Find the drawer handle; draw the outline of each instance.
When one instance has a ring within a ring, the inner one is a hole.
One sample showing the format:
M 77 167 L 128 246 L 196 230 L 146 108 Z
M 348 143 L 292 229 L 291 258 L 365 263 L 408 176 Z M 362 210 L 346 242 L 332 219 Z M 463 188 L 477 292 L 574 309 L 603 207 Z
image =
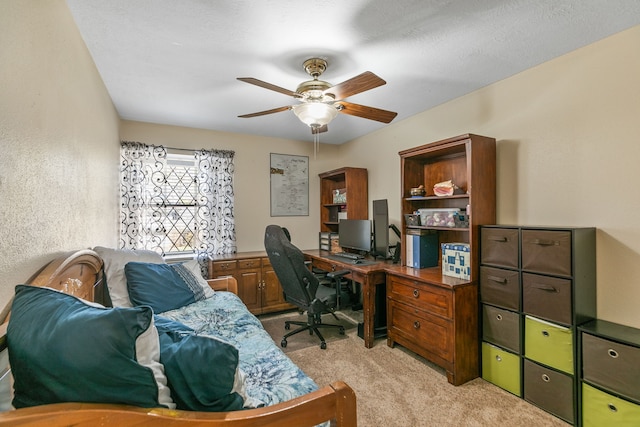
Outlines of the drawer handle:
M 420 328 L 420 323 L 419 321 L 415 321 L 413 325 L 416 330 Z
M 488 275 L 487 278 L 492 281 L 502 284 L 506 284 L 507 283 L 507 279 L 502 277 Z
M 495 358 L 497 362 L 501 362 L 502 360 L 501 356 L 500 355 L 496 355 Z
M 614 404 L 610 403 L 608 404 L 607 405 L 610 411 L 615 412 L 617 412 L 617 408 Z
M 550 378 L 547 374 L 542 374 L 541 378 L 542 378 L 543 381 L 549 383 L 551 379 Z
M 500 321 L 503 319 L 503 318 L 501 314 L 497 314 L 496 317 L 497 320 Z
M 543 291 L 550 292 L 559 293 L 559 290 L 553 286 L 541 284 L 534 284 L 534 286 L 535 288 Z
M 502 236 L 490 236 L 488 239 L 488 240 L 496 242 L 507 242 L 508 239 L 506 237 Z
M 619 355 L 617 351 L 613 349 L 608 349 L 608 355 L 613 358 L 618 358 Z
M 544 337 L 549 337 L 550 335 L 548 331 L 544 330 L 542 331 L 541 332 Z
M 548 246 L 559 245 L 559 242 L 551 240 L 535 239 L 530 243 L 537 245 L 544 246 Z
M 418 298 L 420 293 L 419 294 L 419 290 L 418 289 L 414 289 L 413 292 L 413 296 L 416 298 Z

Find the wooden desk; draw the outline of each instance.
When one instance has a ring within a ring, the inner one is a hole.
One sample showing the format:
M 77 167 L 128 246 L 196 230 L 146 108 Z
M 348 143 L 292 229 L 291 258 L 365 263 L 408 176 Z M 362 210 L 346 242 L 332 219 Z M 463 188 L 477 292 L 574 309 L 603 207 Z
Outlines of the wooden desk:
M 361 284 L 363 301 L 364 343 L 366 348 L 373 347 L 375 328 L 375 306 L 377 286 L 386 286 L 386 270 L 393 264 L 381 261 L 374 264 L 354 264 L 348 260 L 340 261 L 333 259 L 327 257 L 331 254 L 327 251 L 315 250 L 305 250 L 304 253 L 309 259 L 314 267 L 327 271 L 349 270 L 351 272 L 345 277 Z

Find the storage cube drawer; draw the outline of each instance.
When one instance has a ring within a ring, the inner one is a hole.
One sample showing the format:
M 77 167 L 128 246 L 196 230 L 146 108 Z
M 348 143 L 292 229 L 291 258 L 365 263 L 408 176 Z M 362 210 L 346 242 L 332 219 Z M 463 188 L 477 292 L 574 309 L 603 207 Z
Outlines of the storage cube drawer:
M 522 273 L 523 302 L 523 311 L 536 317 L 569 325 L 572 325 L 572 300 L 571 296 L 572 290 L 572 284 L 571 280 L 528 273 Z
M 452 304 L 453 297 L 451 292 L 434 286 L 430 286 L 426 284 L 398 277 L 393 275 L 388 275 L 388 288 L 389 296 L 396 300 L 407 304 L 419 306 L 430 313 L 442 316 L 448 319 L 452 318 L 453 309 Z
M 525 317 L 525 356 L 528 358 L 573 375 L 573 337 L 572 330 L 558 325 L 528 316 Z
M 531 403 L 573 424 L 574 414 L 573 410 L 574 406 L 573 377 L 564 374 L 545 367 L 525 359 L 524 362 L 524 398 Z
M 485 342 L 482 342 L 482 378 L 520 397 L 521 397 L 521 373 L 520 364 L 521 358 L 500 348 Z
M 452 346 L 450 341 L 453 333 L 452 323 L 445 320 L 428 314 L 417 308 L 394 301 L 390 300 L 388 305 L 389 311 L 387 315 L 389 319 L 388 324 L 394 334 L 398 335 L 431 353 L 449 362 L 453 362 Z
M 481 227 L 481 263 L 505 267 L 514 269 L 519 267 L 519 230 L 516 228 L 505 228 Z
M 522 270 L 567 276 L 571 276 L 571 232 L 567 231 L 533 230 L 522 230 L 521 241 Z
M 598 427 L 605 426 L 628 427 L 636 427 L 640 425 L 640 405 L 635 404 L 611 395 L 587 384 L 583 382 L 582 387 L 582 418 L 584 427 Z
M 487 305 L 482 305 L 483 333 L 483 340 L 503 347 L 519 354 L 521 350 L 520 345 L 520 315 L 517 313 Z
M 490 267 L 480 266 L 480 293 L 482 302 L 491 304 L 514 310 L 520 310 L 520 276 L 518 271 L 508 270 Z
M 633 400 L 640 401 L 640 348 L 622 344 L 585 333 L 582 333 L 582 363 L 583 379 L 608 389 Z

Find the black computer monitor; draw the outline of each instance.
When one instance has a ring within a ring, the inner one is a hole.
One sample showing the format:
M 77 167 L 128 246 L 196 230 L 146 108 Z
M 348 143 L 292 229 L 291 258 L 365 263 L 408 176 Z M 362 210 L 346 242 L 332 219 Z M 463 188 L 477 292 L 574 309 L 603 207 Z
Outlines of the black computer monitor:
M 373 200 L 373 248 L 372 255 L 377 257 L 388 258 L 389 238 L 389 225 L 388 206 L 387 199 Z
M 367 253 L 371 251 L 371 239 L 372 235 L 371 230 L 372 229 L 371 220 L 341 219 L 339 222 L 338 233 L 339 247 Z

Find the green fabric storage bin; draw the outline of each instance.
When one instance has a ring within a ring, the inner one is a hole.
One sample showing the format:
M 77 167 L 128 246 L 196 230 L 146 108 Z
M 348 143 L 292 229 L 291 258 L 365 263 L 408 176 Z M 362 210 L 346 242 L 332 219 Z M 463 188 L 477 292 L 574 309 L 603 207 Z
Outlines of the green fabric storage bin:
M 564 327 L 529 316 L 525 317 L 525 356 L 530 359 L 570 374 L 573 374 L 574 369 L 573 365 L 573 334 L 571 329 Z
M 520 362 L 521 360 L 519 356 L 485 342 L 482 342 L 482 378 L 515 395 L 521 397 L 521 373 Z
M 623 427 L 635 427 L 640 426 L 640 405 L 618 398 L 584 383 L 582 385 L 582 413 L 583 427 L 606 427 L 610 426 Z

